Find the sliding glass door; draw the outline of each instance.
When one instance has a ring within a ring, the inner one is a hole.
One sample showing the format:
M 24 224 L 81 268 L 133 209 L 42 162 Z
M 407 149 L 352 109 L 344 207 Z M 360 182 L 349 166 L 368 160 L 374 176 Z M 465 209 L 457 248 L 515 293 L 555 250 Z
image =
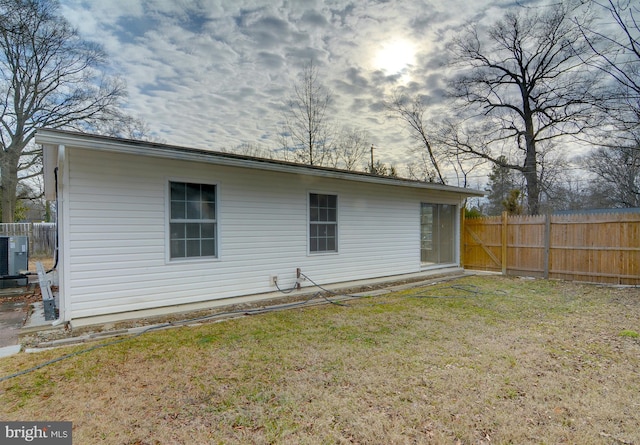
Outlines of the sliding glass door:
M 447 204 L 437 204 L 421 203 L 421 217 L 420 221 L 421 231 L 421 262 L 425 265 L 448 264 L 456 262 L 455 249 L 456 206 Z

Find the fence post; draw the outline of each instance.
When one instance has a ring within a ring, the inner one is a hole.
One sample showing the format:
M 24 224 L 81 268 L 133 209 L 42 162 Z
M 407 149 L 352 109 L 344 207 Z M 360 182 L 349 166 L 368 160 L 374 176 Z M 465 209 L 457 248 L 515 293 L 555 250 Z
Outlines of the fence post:
M 544 279 L 549 279 L 550 259 L 550 240 L 551 222 L 551 218 L 549 213 L 545 213 L 545 218 L 544 245 Z
M 502 274 L 505 275 L 507 274 L 507 237 L 508 217 L 508 213 L 505 211 L 502 212 L 501 247 L 501 258 Z

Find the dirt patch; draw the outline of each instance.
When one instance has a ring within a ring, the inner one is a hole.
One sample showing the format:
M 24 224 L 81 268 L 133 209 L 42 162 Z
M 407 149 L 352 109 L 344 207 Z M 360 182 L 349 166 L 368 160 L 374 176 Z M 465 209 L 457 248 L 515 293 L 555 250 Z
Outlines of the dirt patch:
M 42 262 L 45 271 L 49 271 L 54 267 L 55 261 L 52 257 L 46 256 L 35 256 L 29 258 L 28 268 L 30 272 L 36 273 L 36 262 Z

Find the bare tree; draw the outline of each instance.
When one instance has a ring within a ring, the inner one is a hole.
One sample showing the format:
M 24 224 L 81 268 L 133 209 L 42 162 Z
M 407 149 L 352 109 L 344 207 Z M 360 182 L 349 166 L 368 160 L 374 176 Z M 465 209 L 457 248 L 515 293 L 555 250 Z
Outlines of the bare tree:
M 599 139 L 601 146 L 585 157 L 585 167 L 596 177 L 587 186 L 592 202 L 598 201 L 600 205 L 615 207 L 640 207 L 640 6 L 629 0 L 594 0 L 589 4 L 608 18 L 600 27 L 581 25 L 582 33 L 595 57 L 589 60 L 590 64 L 608 75 L 613 84 L 597 105 L 608 114 L 610 126 L 601 135 Z
M 343 127 L 331 145 L 331 151 L 327 153 L 328 163 L 335 168 L 341 168 L 347 170 L 357 170 L 359 166 L 369 151 L 371 136 L 366 130 L 361 130 L 353 128 Z
M 578 177 L 568 175 L 563 178 L 563 182 L 557 182 L 552 191 L 553 193 L 549 195 L 551 207 L 554 211 L 561 210 L 569 210 L 571 211 L 589 209 L 594 209 L 604 207 L 609 207 L 609 204 L 601 204 L 602 200 L 600 196 L 584 185 L 586 180 L 584 176 Z
M 282 145 L 286 155 L 292 153 L 295 161 L 311 165 L 322 165 L 328 161 L 328 155 L 331 149 L 330 145 L 331 137 L 327 121 L 327 113 L 331 98 L 331 93 L 320 81 L 317 67 L 311 62 L 304 67 L 300 77 L 299 82 L 294 85 L 294 93 L 288 103 L 288 112 L 284 115 L 285 120 Z
M 551 143 L 543 144 L 539 148 L 539 159 L 538 166 L 541 196 L 540 201 L 540 213 L 548 213 L 557 210 L 561 210 L 576 209 L 580 201 L 579 197 L 570 197 L 568 191 L 574 179 L 571 173 L 572 169 L 572 164 L 567 160 L 564 152 L 560 149 Z
M 140 119 L 121 112 L 120 110 L 115 109 L 109 111 L 105 110 L 104 119 L 96 121 L 91 125 L 92 130 L 99 134 L 113 137 L 157 142 L 162 143 L 158 138 L 152 136 L 148 124 L 144 121 Z
M 631 208 L 640 207 L 640 137 L 634 145 L 612 148 L 600 148 L 591 153 L 585 160 L 585 167 L 594 174 L 596 179 L 591 184 L 593 193 L 606 197 L 609 205 L 613 207 L 627 207 Z
M 427 124 L 425 114 L 427 110 L 418 96 L 413 101 L 401 95 L 395 95 L 391 101 L 386 104 L 386 108 L 394 115 L 398 117 L 408 125 L 412 138 L 416 141 L 418 153 L 426 163 L 425 168 L 428 173 L 422 176 L 429 178 L 434 178 L 436 182 L 445 184 L 446 182 L 441 170 L 440 163 L 433 146 L 431 137 L 428 133 Z
M 232 148 L 224 148 L 219 151 L 237 154 L 239 155 L 253 157 L 269 159 L 274 159 L 274 153 L 265 147 L 261 146 L 257 143 L 248 143 L 244 142 Z
M 465 126 L 451 133 L 449 140 L 458 150 L 486 160 L 505 168 L 510 168 L 521 172 L 525 178 L 528 213 L 535 214 L 539 212 L 541 187 L 538 167 L 540 163 L 538 145 L 547 141 L 578 134 L 596 124 L 592 110 L 593 94 L 598 85 L 597 78 L 583 61 L 589 58 L 590 49 L 582 37 L 580 27 L 572 20 L 574 12 L 563 3 L 557 3 L 544 10 L 508 13 L 484 33 L 479 25 L 470 25 L 463 37 L 455 39 L 451 45 L 456 61 L 464 70 L 452 83 L 452 93 L 461 103 L 460 111 L 468 116 Z M 584 16 L 580 23 L 589 23 Z
M 465 187 L 470 187 L 470 176 L 477 168 L 485 166 L 488 161 L 471 153 L 464 149 L 465 145 L 469 145 L 470 140 L 467 140 L 466 144 L 462 144 L 457 141 L 456 136 L 461 123 L 455 123 L 450 119 L 444 118 L 438 123 L 432 123 L 432 126 L 436 129 L 432 137 L 433 145 L 438 153 L 440 158 L 446 163 L 456 176 L 458 186 Z M 476 138 L 475 141 L 480 140 Z
M 412 161 L 407 163 L 405 176 L 408 178 L 420 181 L 427 182 L 435 182 L 435 179 L 433 170 L 428 169 L 424 158 L 419 161 Z
M 38 161 L 38 153 L 29 145 L 39 127 L 58 128 L 62 127 L 82 129 L 103 118 L 114 116 L 114 110 L 124 96 L 123 84 L 101 75 L 97 70 L 105 59 L 105 54 L 100 46 L 81 39 L 78 34 L 58 12 L 59 4 L 53 0 L 0 0 L 0 93 L 2 97 L 0 104 L 0 140 L 2 147 L 0 154 L 0 170 L 2 193 L 2 222 L 13 222 L 18 182 L 38 173 L 32 170 Z
M 585 39 L 592 51 L 597 57 L 588 59 L 590 64 L 608 74 L 614 81 L 614 87 L 599 105 L 613 118 L 620 128 L 627 130 L 632 130 L 640 124 L 640 7 L 629 0 L 606 0 L 600 1 L 592 1 L 593 6 L 613 19 L 613 23 L 604 23 L 604 30 L 578 23 Z

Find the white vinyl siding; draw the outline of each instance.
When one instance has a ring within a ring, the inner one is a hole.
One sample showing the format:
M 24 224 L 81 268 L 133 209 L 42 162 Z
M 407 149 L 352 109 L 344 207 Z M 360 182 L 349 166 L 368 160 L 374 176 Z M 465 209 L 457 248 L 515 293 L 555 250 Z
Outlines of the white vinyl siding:
M 295 272 L 298 267 L 319 284 L 421 272 L 419 202 L 459 203 L 460 195 L 453 193 L 241 168 L 72 148 L 68 148 L 69 183 L 65 184 L 69 208 L 64 223 L 69 235 L 64 247 L 67 260 L 64 277 L 71 317 L 76 318 L 229 298 L 276 291 L 268 278 L 277 274 L 281 288 L 292 286 L 296 279 Z M 170 220 L 167 195 L 168 182 L 173 180 L 201 184 L 216 183 L 217 260 L 170 261 L 168 235 Z M 329 190 L 338 197 L 339 255 L 309 255 L 309 190 L 316 191 Z

